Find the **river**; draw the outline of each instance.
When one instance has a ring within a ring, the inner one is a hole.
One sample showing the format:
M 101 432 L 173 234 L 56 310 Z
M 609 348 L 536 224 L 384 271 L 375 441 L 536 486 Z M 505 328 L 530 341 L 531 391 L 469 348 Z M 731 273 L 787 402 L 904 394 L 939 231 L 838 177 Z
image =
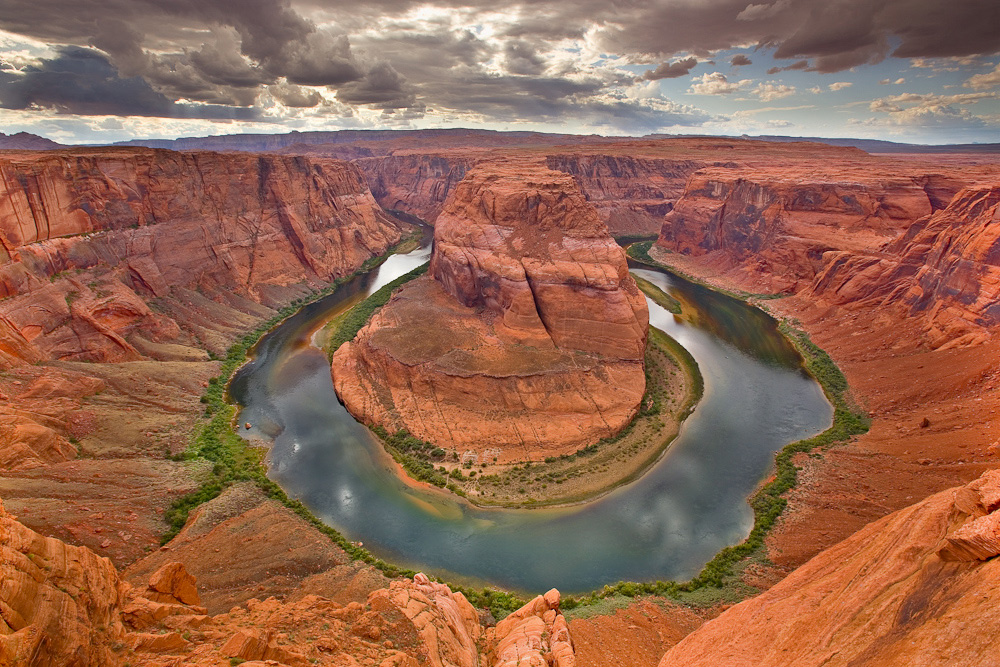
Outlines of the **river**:
M 681 300 L 685 314 L 677 317 L 647 299 L 651 324 L 673 336 L 696 360 L 705 379 L 705 395 L 663 457 L 639 479 L 589 503 L 558 509 L 504 510 L 478 508 L 446 492 L 405 484 L 379 442 L 344 409 L 337 399 L 324 353 L 312 343 L 314 332 L 331 317 L 398 276 L 428 260 L 429 246 L 405 255 L 393 255 L 381 267 L 344 285 L 335 294 L 304 308 L 263 337 L 230 385 L 230 396 L 241 408 L 239 421 L 254 424 L 243 436 L 271 444 L 269 476 L 292 497 L 300 499 L 316 516 L 386 560 L 466 584 L 489 583 L 524 592 L 539 592 L 555 586 L 565 593 L 584 592 L 615 581 L 687 580 L 722 548 L 742 541 L 752 528 L 753 514 L 746 500 L 773 466 L 773 454 L 787 443 L 816 434 L 831 425 L 833 410 L 816 382 L 803 371 L 798 354 L 778 332 L 773 319 L 739 301 L 660 271 L 633 267 L 635 272 Z

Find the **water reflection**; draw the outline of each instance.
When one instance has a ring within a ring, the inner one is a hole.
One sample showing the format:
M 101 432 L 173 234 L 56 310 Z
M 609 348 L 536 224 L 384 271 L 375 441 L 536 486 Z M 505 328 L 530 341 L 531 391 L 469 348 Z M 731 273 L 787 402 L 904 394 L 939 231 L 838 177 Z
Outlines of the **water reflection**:
M 335 395 L 326 358 L 308 342 L 315 328 L 356 299 L 427 260 L 427 247 L 408 255 L 392 257 L 382 268 L 349 284 L 323 302 L 305 308 L 260 341 L 253 360 L 234 378 L 230 393 L 243 408 L 239 419 L 255 425 L 246 436 L 273 440 L 270 475 L 291 495 L 301 499 L 318 517 L 386 559 L 448 576 L 470 578 L 534 592 L 556 586 L 567 592 L 588 590 L 618 580 L 687 579 L 721 548 L 744 539 L 753 522 L 746 499 L 771 466 L 773 453 L 787 442 L 820 432 L 830 423 L 832 412 L 817 384 L 801 372 L 795 352 L 777 333 L 773 321 L 742 303 L 656 271 L 642 270 L 642 276 L 666 289 L 683 302 L 685 314 L 678 318 L 649 301 L 651 324 L 669 333 L 694 355 L 705 379 L 706 395 L 664 457 L 645 476 L 599 500 L 570 508 L 535 510 L 482 510 L 437 489 L 418 488 L 402 481 L 379 443 L 344 410 Z

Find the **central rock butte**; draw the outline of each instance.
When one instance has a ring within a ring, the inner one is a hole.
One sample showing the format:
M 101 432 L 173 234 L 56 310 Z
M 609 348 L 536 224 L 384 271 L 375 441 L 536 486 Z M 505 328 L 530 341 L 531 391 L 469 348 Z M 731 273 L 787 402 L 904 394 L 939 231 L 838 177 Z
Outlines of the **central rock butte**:
M 429 275 L 405 284 L 356 337 L 335 353 L 331 369 L 340 400 L 359 420 L 394 431 L 402 429 L 439 446 L 474 451 L 502 461 L 542 458 L 567 453 L 620 431 L 637 412 L 645 389 L 643 364 L 648 322 L 646 302 L 628 273 L 625 257 L 595 210 L 584 198 L 572 177 L 529 162 L 501 162 L 475 167 L 456 187 L 437 220 Z

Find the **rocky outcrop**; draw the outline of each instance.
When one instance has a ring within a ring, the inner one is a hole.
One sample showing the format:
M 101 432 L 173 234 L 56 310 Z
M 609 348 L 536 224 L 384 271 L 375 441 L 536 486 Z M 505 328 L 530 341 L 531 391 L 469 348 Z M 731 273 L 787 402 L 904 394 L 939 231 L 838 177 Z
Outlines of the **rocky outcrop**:
M 990 329 L 1000 323 L 1000 205 L 1000 187 L 969 187 L 958 193 L 946 208 L 917 221 L 898 239 L 876 254 L 830 252 L 824 258 L 826 266 L 806 292 L 809 296 L 839 305 L 895 308 L 902 314 L 922 320 L 931 346 L 937 348 L 981 343 L 991 338 Z
M 184 287 L 243 311 L 285 302 L 353 270 L 400 239 L 399 225 L 378 207 L 357 169 L 346 163 L 322 159 L 118 149 L 41 153 L 0 157 L 0 298 L 0 357 L 115 361 L 140 358 L 144 354 L 129 340 L 136 332 L 155 343 L 192 341 L 181 334 L 185 317 L 165 306 L 152 310 L 148 302 L 174 298 Z
M 733 607 L 691 634 L 665 655 L 660 667 L 714 665 L 778 667 L 784 665 L 955 665 L 984 666 L 994 664 L 1000 643 L 994 630 L 1000 619 L 1000 609 L 990 603 L 1000 582 L 1000 545 L 994 532 L 1000 499 L 1000 471 L 992 470 L 967 486 L 945 491 L 877 521 L 809 561 L 767 592 Z M 983 525 L 993 526 L 990 539 L 984 539 Z
M 794 291 L 804 288 L 824 267 L 824 254 L 832 251 L 867 252 L 895 239 L 917 219 L 932 212 L 947 189 L 947 183 L 935 181 L 932 196 L 927 191 L 928 177 L 892 176 L 878 177 L 862 165 L 842 165 L 803 177 L 791 169 L 779 171 L 772 168 L 716 167 L 701 169 L 692 176 L 673 210 L 665 216 L 657 246 L 668 250 L 696 256 L 714 253 L 724 264 L 768 276 L 774 291 Z
M 315 594 L 290 602 L 252 599 L 226 613 L 209 616 L 200 603 L 195 580 L 180 562 L 167 562 L 151 575 L 147 587 L 133 587 L 121 580 L 112 563 L 87 549 L 42 536 L 19 523 L 0 506 L 0 664 L 4 667 L 67 667 L 178 664 L 204 666 L 253 661 L 295 666 L 356 664 L 362 658 L 384 667 L 475 667 L 482 665 L 550 664 L 565 667 L 576 664 L 567 625 L 558 611 L 559 593 L 554 590 L 536 599 L 487 632 L 480 621 L 480 613 L 461 595 L 419 573 L 411 580 L 398 580 L 370 594 L 366 603 L 340 604 Z M 513 649 L 536 662 L 510 661 Z
M 524 606 L 497 623 L 496 627 L 487 631 L 487 640 L 491 647 L 492 664 L 496 667 L 525 667 L 550 665 L 554 667 L 575 667 L 576 659 L 573 644 L 566 621 L 559 608 L 561 597 L 558 590 L 552 589 L 543 595 L 539 595 Z
M 0 665 L 19 665 L 45 667 L 84 667 L 88 665 L 118 665 L 122 661 L 113 648 L 126 634 L 119 614 L 128 588 L 120 581 L 112 563 L 83 547 L 70 546 L 54 538 L 46 538 L 23 526 L 0 505 L 0 570 L 3 574 L 0 589 Z
M 680 158 L 672 159 L 606 154 L 556 154 L 546 157 L 546 163 L 549 168 L 567 173 L 574 177 L 588 201 L 596 207 L 612 234 L 654 234 L 660 231 L 663 219 L 683 193 L 685 184 L 692 173 L 707 164 L 702 161 Z
M 494 163 L 474 168 L 456 189 L 437 222 L 430 275 L 405 285 L 333 359 L 333 378 L 341 400 L 362 421 L 381 425 L 393 432 L 404 427 L 417 437 L 445 447 L 489 450 L 500 461 L 541 458 L 570 451 L 619 431 L 636 412 L 645 387 L 643 364 L 648 318 L 645 301 L 628 274 L 624 256 L 593 209 L 584 200 L 571 177 L 531 164 Z

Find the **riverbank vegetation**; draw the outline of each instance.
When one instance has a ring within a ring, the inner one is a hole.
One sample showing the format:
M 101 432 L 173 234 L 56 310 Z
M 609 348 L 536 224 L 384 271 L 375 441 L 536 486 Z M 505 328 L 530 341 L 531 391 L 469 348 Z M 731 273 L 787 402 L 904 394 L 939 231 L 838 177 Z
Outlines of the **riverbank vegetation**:
M 868 418 L 852 404 L 846 380 L 829 356 L 791 323 L 785 321 L 780 328 L 802 355 L 806 369 L 819 381 L 835 409 L 833 426 L 815 437 L 789 444 L 776 455 L 775 475 L 750 499 L 756 520 L 750 535 L 743 543 L 722 550 L 691 581 L 620 582 L 580 596 L 563 596 L 563 607 L 571 616 L 610 600 L 648 595 L 659 596 L 696 607 L 735 602 L 756 593 L 739 576 L 748 566 L 767 562 L 764 539 L 786 506 L 783 494 L 794 486 L 798 470 L 792 460 L 796 454 L 830 446 L 868 430 Z M 304 305 L 328 295 L 353 276 L 370 270 L 386 259 L 388 254 L 368 260 L 354 275 L 339 279 L 311 296 L 294 301 L 231 346 L 221 364 L 219 376 L 212 379 L 202 398 L 207 421 L 196 429 L 189 448 L 177 458 L 186 460 L 203 459 L 212 463 L 211 473 L 199 489 L 174 501 L 167 513 L 169 530 L 162 541 L 167 542 L 180 531 L 192 509 L 218 496 L 228 485 L 245 480 L 254 482 L 270 497 L 285 505 L 342 548 L 352 558 L 372 565 L 388 576 L 413 576 L 413 571 L 383 561 L 317 519 L 301 502 L 291 499 L 268 477 L 262 463 L 264 450 L 251 447 L 233 431 L 236 408 L 225 401 L 225 389 L 233 373 L 246 361 L 247 354 L 261 336 Z M 450 584 L 453 590 L 462 592 L 474 606 L 489 609 L 498 620 L 525 603 L 519 595 L 490 588 L 476 589 Z M 651 349 L 666 348 L 683 368 L 690 364 L 696 373 L 687 402 L 678 414 L 689 413 L 700 394 L 700 376 L 692 359 L 682 359 L 688 352 L 660 331 L 650 329 Z M 350 340 L 396 287 L 387 285 L 384 294 L 348 321 L 348 313 L 337 323 L 338 339 Z M 414 444 L 405 433 L 379 434 L 401 450 L 426 452 L 430 462 L 443 454 L 424 443 Z M 518 481 L 561 486 L 534 464 L 516 470 Z M 655 267 L 670 270 L 648 256 L 649 242 L 629 247 L 629 256 Z M 581 465 L 591 465 L 604 443 L 598 443 L 572 455 Z M 428 481 L 455 485 L 457 478 L 450 473 L 457 465 L 443 466 L 431 466 L 443 478 Z M 646 417 L 656 417 L 656 395 L 642 403 Z M 730 293 L 741 298 L 758 298 L 762 295 Z M 647 387 L 651 377 L 663 371 L 647 370 Z M 646 368 L 669 368 L 656 362 Z M 476 476 L 458 470 L 467 480 Z M 644 253 L 633 249 L 638 245 L 646 246 Z
M 788 504 L 784 494 L 796 485 L 798 469 L 793 460 L 796 454 L 827 448 L 866 432 L 871 424 L 868 418 L 851 399 L 846 378 L 827 353 L 816 345 L 793 322 L 783 321 L 778 326 L 802 356 L 804 367 L 819 383 L 834 408 L 833 423 L 828 429 L 813 437 L 790 443 L 776 454 L 774 475 L 751 497 L 750 504 L 754 512 L 754 525 L 748 537 L 742 543 L 722 549 L 691 581 L 619 582 L 580 597 L 568 596 L 563 599 L 563 607 L 568 609 L 619 596 L 630 598 L 643 595 L 663 596 L 691 606 L 709 606 L 721 603 L 735 603 L 758 592 L 743 581 L 741 575 L 750 566 L 769 563 L 764 540 Z M 672 272 L 672 268 L 656 261 L 648 255 L 649 243 L 632 245 L 629 249 L 629 255 L 649 265 Z M 636 251 L 636 245 L 643 246 Z
M 633 274 L 632 277 L 640 289 L 655 303 L 662 307 L 669 312 L 680 315 L 682 311 L 681 303 L 676 299 L 662 290 L 657 286 L 641 277 Z

